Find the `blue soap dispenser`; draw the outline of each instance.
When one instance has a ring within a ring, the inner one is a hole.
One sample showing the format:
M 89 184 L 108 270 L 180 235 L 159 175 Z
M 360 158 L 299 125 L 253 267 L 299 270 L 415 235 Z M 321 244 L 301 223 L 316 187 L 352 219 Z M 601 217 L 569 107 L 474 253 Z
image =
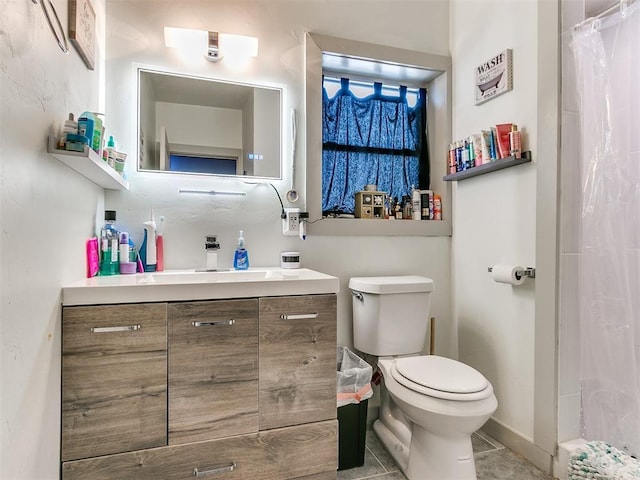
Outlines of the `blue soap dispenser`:
M 234 257 L 234 269 L 239 270 L 247 270 L 249 267 L 249 259 L 248 252 L 245 247 L 245 242 L 242 229 L 239 234 L 238 242 Z

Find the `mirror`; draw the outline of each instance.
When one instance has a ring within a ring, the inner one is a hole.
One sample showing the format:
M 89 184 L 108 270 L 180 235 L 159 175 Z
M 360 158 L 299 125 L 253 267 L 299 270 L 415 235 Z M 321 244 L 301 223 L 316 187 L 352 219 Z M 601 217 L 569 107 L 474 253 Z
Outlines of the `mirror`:
M 234 83 L 202 77 L 188 76 L 144 69 L 138 69 L 138 170 L 145 171 L 255 177 L 264 178 L 281 178 L 281 163 L 282 89 L 242 83 Z

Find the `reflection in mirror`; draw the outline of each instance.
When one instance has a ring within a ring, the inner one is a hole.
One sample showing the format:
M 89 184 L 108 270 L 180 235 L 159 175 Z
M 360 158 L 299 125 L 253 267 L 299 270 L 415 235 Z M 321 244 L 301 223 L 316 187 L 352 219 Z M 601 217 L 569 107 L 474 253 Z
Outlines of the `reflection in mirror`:
M 138 70 L 138 169 L 142 171 L 154 171 L 274 178 L 281 178 L 281 162 L 282 90 L 278 88 L 222 81 L 202 77 L 186 76 L 143 69 Z

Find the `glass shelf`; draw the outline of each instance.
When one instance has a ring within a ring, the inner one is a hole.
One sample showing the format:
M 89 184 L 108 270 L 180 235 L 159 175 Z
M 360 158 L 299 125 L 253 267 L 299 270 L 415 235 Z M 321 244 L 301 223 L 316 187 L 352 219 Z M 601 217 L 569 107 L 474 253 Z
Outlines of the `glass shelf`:
M 49 136 L 47 148 L 48 153 L 74 170 L 87 178 L 96 184 L 106 189 L 119 190 L 129 190 L 129 183 L 92 150 L 86 145 L 83 152 L 77 152 L 57 149 L 58 139 L 53 136 Z
M 517 158 L 512 156 L 496 160 L 492 162 L 483 164 L 469 169 L 454 173 L 449 174 L 443 177 L 443 181 L 457 181 L 496 171 L 529 162 L 532 160 L 530 151 L 527 151 L 522 153 L 522 158 Z

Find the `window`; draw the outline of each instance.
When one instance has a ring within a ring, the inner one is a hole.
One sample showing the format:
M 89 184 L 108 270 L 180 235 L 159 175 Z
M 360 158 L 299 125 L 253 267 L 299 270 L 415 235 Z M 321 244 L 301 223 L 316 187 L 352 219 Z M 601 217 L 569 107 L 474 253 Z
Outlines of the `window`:
M 305 36 L 305 150 L 306 208 L 309 214 L 308 229 L 310 235 L 447 236 L 451 235 L 451 220 L 449 215 L 443 215 L 443 220 L 438 222 L 416 221 L 395 221 L 357 218 L 346 218 L 342 214 L 336 218 L 323 216 L 322 202 L 323 110 L 323 77 L 349 78 L 353 89 L 354 80 L 362 80 L 370 83 L 376 81 L 383 82 L 382 92 L 386 92 L 383 85 L 406 85 L 410 87 L 426 87 L 429 151 L 431 158 L 429 169 L 431 190 L 442 192 L 443 212 L 450 212 L 450 184 L 442 180 L 446 172 L 446 162 L 437 160 L 446 157 L 449 141 L 451 137 L 451 57 L 355 41 L 308 32 Z
M 378 190 L 400 200 L 405 196 L 410 196 L 413 188 L 429 189 L 429 163 L 426 130 L 426 90 L 396 86 L 384 85 L 379 82 L 359 82 L 344 78 L 325 77 L 323 79 L 323 102 L 322 203 L 323 215 L 354 213 L 355 194 L 369 184 L 377 185 Z

